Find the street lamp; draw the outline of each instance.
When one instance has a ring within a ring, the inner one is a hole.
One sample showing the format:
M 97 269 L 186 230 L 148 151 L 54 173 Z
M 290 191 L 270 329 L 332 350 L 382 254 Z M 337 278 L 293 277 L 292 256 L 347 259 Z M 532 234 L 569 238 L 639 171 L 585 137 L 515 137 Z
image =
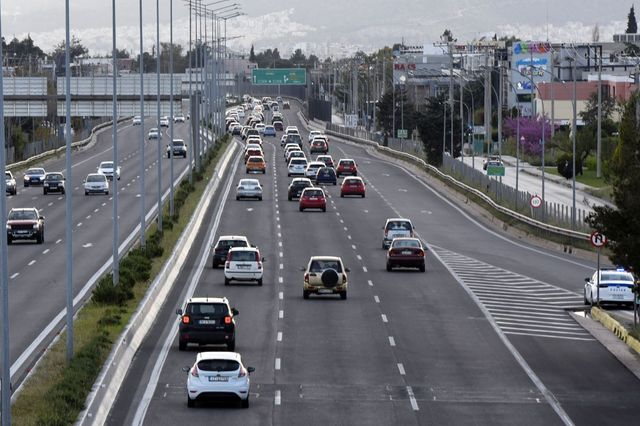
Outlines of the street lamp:
M 407 76 L 403 75 L 400 77 L 401 89 L 401 127 L 403 130 L 403 136 L 404 134 L 404 114 L 403 110 L 404 98 L 404 93 L 405 87 L 406 77 Z

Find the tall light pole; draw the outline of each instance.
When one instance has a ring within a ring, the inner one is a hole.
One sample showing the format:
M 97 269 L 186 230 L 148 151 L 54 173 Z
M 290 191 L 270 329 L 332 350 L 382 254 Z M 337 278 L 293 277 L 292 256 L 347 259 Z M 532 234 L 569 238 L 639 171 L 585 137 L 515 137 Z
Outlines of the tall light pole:
M 116 31 L 116 1 L 112 0 L 112 36 L 113 74 L 112 79 L 113 91 L 112 108 L 113 124 L 112 128 L 113 134 L 113 175 L 112 179 L 113 185 L 113 245 L 112 249 L 113 265 L 113 271 L 112 278 L 114 287 L 119 281 L 119 258 L 118 254 L 119 238 L 118 196 L 118 178 L 117 174 L 118 162 L 117 123 L 117 77 L 118 71 L 117 62 Z
M 192 3 L 190 0 L 189 5 L 189 52 L 188 56 L 189 66 L 189 99 L 190 115 L 191 110 L 191 106 L 193 101 L 192 76 L 192 49 L 193 51 L 192 42 Z M 189 136 L 189 143 L 190 149 L 188 150 L 189 166 L 189 183 L 192 184 L 193 182 L 193 168 L 192 164 L 194 156 L 194 150 L 193 125 L 193 119 L 190 123 Z
M 67 338 L 66 346 L 67 352 L 67 361 L 70 362 L 73 357 L 74 326 L 73 321 L 74 310 L 73 305 L 73 242 L 72 233 L 73 229 L 72 218 L 73 220 L 72 195 L 73 191 L 65 191 L 65 233 L 66 263 L 66 316 Z M 71 86 L 70 79 L 71 75 L 70 60 L 70 19 L 69 14 L 70 10 L 69 1 L 65 1 L 65 106 L 65 139 L 66 147 L 65 152 L 66 178 L 67 182 L 72 183 L 72 169 L 71 150 L 72 146 L 71 125 Z M 115 121 L 112 126 L 116 127 Z
M 170 217 L 174 217 L 174 154 L 173 150 L 174 130 L 174 113 L 173 106 L 174 99 L 173 92 L 174 88 L 173 81 L 173 68 L 174 64 L 173 51 L 174 50 L 173 43 L 173 0 L 170 0 L 169 4 L 170 4 L 169 18 L 170 22 L 170 51 L 169 55 L 170 81 L 170 111 L 169 118 L 170 134 L 169 151 L 170 173 L 170 188 L 169 211 Z
M 11 400 L 10 351 L 9 308 L 9 295 L 8 256 L 7 238 L 4 234 L 0 240 L 0 247 L 1 255 L 0 268 L 2 291 L 2 371 L 1 392 L 1 407 L 0 405 L 2 425 L 7 426 L 11 425 Z M 0 216 L 1 220 L 0 227 L 6 229 L 7 214 L 6 211 L 7 206 L 6 197 L 6 183 L 5 179 L 0 179 Z M 4 119 L 0 119 L 0 170 L 5 171 L 5 132 Z M 0 117 L 4 117 L 3 73 L 0 71 Z M 68 21 L 69 0 L 66 0 L 66 16 Z M 0 47 L 0 64 L 4 63 L 2 50 Z M 0 15 L 0 37 L 2 35 L 1 13 Z
M 602 133 L 601 129 L 602 125 L 602 47 L 600 47 L 600 55 L 596 54 L 598 62 L 598 84 L 597 88 L 598 92 L 597 127 L 596 171 L 596 177 L 599 178 L 602 176 L 601 159 L 601 143 Z M 597 53 L 597 46 L 596 51 Z
M 146 229 L 145 206 L 145 140 L 144 127 L 145 119 L 144 96 L 144 61 L 143 38 L 143 0 L 139 0 L 139 42 L 140 50 L 139 63 L 140 85 L 140 114 L 141 122 L 139 134 L 139 149 L 141 154 L 140 169 L 140 195 L 141 199 L 140 206 L 140 246 L 144 249 L 146 245 L 146 237 L 145 233 Z
M 160 51 L 159 20 L 159 0 L 156 0 L 156 52 L 157 56 L 156 61 L 156 73 L 157 95 L 156 103 L 157 113 L 157 123 L 159 135 L 157 146 L 157 216 L 158 231 L 161 235 L 163 232 L 163 220 L 162 197 L 162 128 L 160 124 L 161 112 L 160 95 L 161 91 L 160 80 Z
M 576 224 L 576 184 L 575 186 L 576 178 L 576 147 L 577 117 L 577 107 L 576 103 L 577 87 L 576 79 L 577 67 L 576 68 L 577 57 L 572 60 L 573 72 L 572 71 L 573 82 L 573 97 L 572 138 L 572 212 L 571 216 L 572 220 L 572 229 L 575 230 Z

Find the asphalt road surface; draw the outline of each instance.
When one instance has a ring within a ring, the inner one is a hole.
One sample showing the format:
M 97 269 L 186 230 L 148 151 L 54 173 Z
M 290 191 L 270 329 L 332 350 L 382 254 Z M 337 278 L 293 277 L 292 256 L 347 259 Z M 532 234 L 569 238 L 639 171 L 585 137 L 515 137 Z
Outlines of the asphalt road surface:
M 330 153 L 334 159 L 354 158 L 367 185 L 367 198 L 339 198 L 339 186 L 326 187 L 330 197 L 327 212 L 299 212 L 297 201 L 287 201 L 286 189 L 289 182 L 278 136 L 265 142 L 268 172 L 258 177 L 265 188 L 263 201 L 235 201 L 235 183 L 245 175 L 242 164 L 229 172 L 229 184 L 221 186 L 207 216 L 211 218 L 190 250 L 189 259 L 155 326 L 136 355 L 109 418 L 108 424 L 174 425 L 179 424 L 280 425 L 418 424 L 487 425 L 636 424 L 640 395 L 640 382 L 564 310 L 582 305 L 583 278 L 596 266 L 564 254 L 535 247 L 489 229 L 443 198 L 427 184 L 392 162 L 371 155 L 364 149 L 332 139 Z M 246 365 L 257 368 L 252 375 L 251 407 L 246 411 L 233 404 L 219 402 L 187 409 L 184 366 L 193 365 L 198 348 L 178 352 L 176 308 L 191 296 L 226 296 L 238 310 L 236 343 Z M 225 287 L 222 269 L 211 269 L 209 245 L 221 234 L 246 234 L 266 258 L 264 285 L 241 284 Z M 429 246 L 427 271 L 385 271 L 385 252 L 381 250 L 382 228 L 386 217 L 411 217 L 419 235 Z M 311 255 L 339 255 L 350 269 L 348 299 L 321 297 L 302 298 L 302 271 Z M 288 123 L 298 125 L 306 141 L 307 129 L 298 120 L 294 109 L 285 112 Z

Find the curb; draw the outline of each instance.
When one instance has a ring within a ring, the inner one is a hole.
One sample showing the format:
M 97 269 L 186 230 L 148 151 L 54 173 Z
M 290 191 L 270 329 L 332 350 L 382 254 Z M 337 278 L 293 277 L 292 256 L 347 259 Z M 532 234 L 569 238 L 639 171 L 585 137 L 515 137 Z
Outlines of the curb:
M 591 307 L 591 316 L 605 327 L 611 331 L 622 341 L 639 355 L 640 355 L 640 340 L 637 339 L 629 334 L 628 330 L 616 320 L 599 307 Z
M 128 371 L 128 366 L 142 343 L 148 331 L 152 326 L 169 292 L 172 288 L 185 260 L 188 251 L 183 248 L 193 239 L 203 220 L 207 205 L 213 200 L 213 194 L 220 183 L 223 172 L 230 163 L 238 145 L 232 141 L 216 168 L 217 170 L 202 196 L 198 205 L 187 226 L 187 231 L 181 235 L 171 255 L 167 260 L 159 273 L 154 279 L 145 296 L 126 327 L 118 338 L 99 375 L 86 402 L 86 408 L 79 416 L 76 425 L 94 424 L 101 425 L 105 423 L 122 384 Z

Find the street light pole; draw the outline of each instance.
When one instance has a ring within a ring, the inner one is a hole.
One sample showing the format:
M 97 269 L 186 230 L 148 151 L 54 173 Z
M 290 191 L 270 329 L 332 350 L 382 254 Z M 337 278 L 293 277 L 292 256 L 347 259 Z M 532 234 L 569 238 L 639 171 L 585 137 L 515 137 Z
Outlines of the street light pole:
M 170 189 L 169 212 L 171 218 L 174 214 L 174 162 L 173 164 L 174 156 L 173 148 L 174 132 L 174 118 L 173 103 L 174 99 L 173 94 L 173 59 L 173 13 L 173 0 L 170 0 L 170 9 L 169 13 L 170 17 L 170 55 L 169 53 L 170 61 L 169 65 L 170 71 L 170 112 L 169 116 L 170 134 L 169 150 L 170 164 Z
M 599 178 L 602 176 L 601 161 L 601 142 L 602 136 L 601 132 L 602 120 L 602 49 L 600 49 L 600 55 L 596 55 L 598 59 L 598 96 L 597 123 L 597 142 L 596 165 L 596 177 Z M 596 51 L 597 53 L 597 46 Z
M 162 199 L 162 158 L 161 154 L 162 140 L 162 128 L 160 124 L 161 111 L 160 96 L 161 91 L 160 80 L 160 48 L 159 25 L 159 0 L 156 0 L 156 66 L 157 100 L 156 98 L 157 116 L 157 125 L 159 135 L 157 145 L 157 204 L 157 217 L 158 231 L 161 235 L 163 232 L 163 222 Z
M 119 200 L 117 171 L 118 165 L 117 110 L 117 76 L 118 72 L 117 61 L 116 32 L 116 1 L 112 0 L 112 39 L 113 71 L 112 82 L 113 86 L 112 113 L 113 123 L 112 127 L 113 135 L 113 175 L 112 179 L 113 185 L 113 242 L 112 252 L 113 261 L 112 273 L 113 286 L 117 285 L 119 281 L 119 258 L 118 254 L 119 236 L 118 198 Z
M 140 169 L 140 193 L 141 201 L 140 205 L 141 209 L 140 214 L 140 247 L 144 249 L 146 244 L 145 237 L 146 224 L 145 211 L 145 145 L 144 124 L 145 120 L 144 97 L 144 61 L 143 38 L 143 0 L 139 0 L 139 42 L 140 50 L 139 63 L 140 85 L 140 114 L 141 122 L 139 134 L 139 149 L 141 154 Z
M 572 63 L 573 67 L 573 112 L 572 135 L 572 212 L 571 216 L 572 224 L 572 229 L 575 230 L 576 224 L 576 188 L 575 184 L 576 176 L 576 152 L 577 112 L 576 98 L 577 94 L 577 87 L 576 78 L 577 68 L 576 64 L 577 58 L 574 58 Z

